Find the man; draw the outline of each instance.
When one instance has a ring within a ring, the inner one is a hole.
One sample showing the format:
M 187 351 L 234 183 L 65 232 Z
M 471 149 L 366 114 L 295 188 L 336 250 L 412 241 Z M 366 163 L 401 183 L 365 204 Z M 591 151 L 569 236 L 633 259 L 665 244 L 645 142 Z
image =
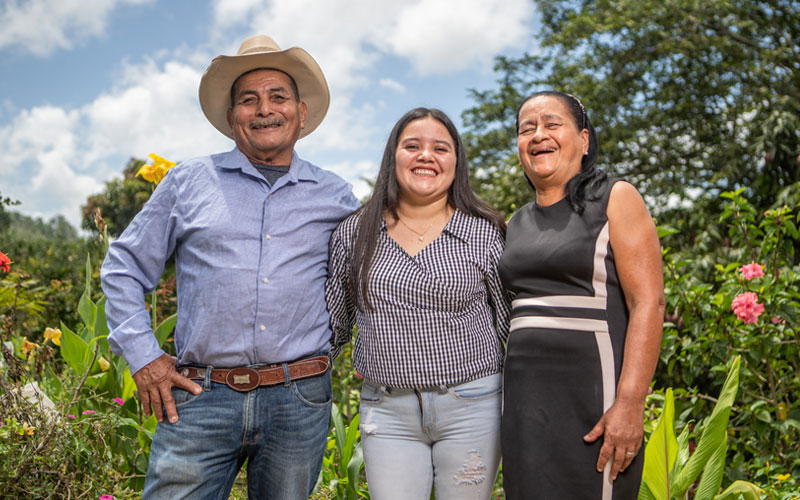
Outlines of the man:
M 237 145 L 231 152 L 192 159 L 170 169 L 147 203 L 118 240 L 111 245 L 101 271 L 112 349 L 127 360 L 147 416 L 154 412 L 159 422 L 152 445 L 143 498 L 226 498 L 240 467 L 246 459 L 249 497 L 281 500 L 308 498 L 320 471 L 330 418 L 331 386 L 328 353 L 331 334 L 324 296 L 329 236 L 339 221 L 358 207 L 350 185 L 335 175 L 299 158 L 293 149 L 297 140 L 315 130 L 326 114 L 329 102 L 327 83 L 316 61 L 302 48 L 281 49 L 271 38 L 262 35 L 245 39 L 237 55 L 215 57 L 202 78 L 199 90 L 200 105 L 210 122 Z M 156 287 L 165 262 L 175 251 L 178 288 L 178 319 L 174 336 L 178 362 L 161 350 L 153 334 L 142 296 Z

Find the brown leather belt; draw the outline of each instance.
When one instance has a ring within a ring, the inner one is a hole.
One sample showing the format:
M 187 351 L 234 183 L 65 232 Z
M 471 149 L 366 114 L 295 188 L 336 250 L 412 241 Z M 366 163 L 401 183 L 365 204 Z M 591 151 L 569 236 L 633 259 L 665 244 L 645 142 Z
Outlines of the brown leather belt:
M 271 386 L 286 382 L 283 364 L 276 364 L 257 368 L 245 367 L 212 369 L 210 378 L 214 382 L 226 384 L 233 389 L 242 392 L 246 392 L 260 386 Z M 287 364 L 289 380 L 294 380 L 317 376 L 325 373 L 329 369 L 330 361 L 328 355 L 320 355 Z M 182 367 L 177 371 L 184 377 L 196 380 L 205 380 L 206 368 L 188 366 Z

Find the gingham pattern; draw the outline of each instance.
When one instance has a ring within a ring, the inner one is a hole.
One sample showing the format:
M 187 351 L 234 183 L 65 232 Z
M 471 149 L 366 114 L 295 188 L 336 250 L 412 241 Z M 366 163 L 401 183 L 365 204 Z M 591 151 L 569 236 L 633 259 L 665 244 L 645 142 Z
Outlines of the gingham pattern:
M 354 349 L 353 364 L 357 371 L 369 380 L 386 386 L 407 388 L 449 385 L 461 383 L 499 372 L 502 366 L 504 343 L 508 336 L 509 298 L 497 275 L 497 264 L 504 249 L 504 241 L 499 231 L 489 221 L 467 215 L 457 210 L 438 238 L 412 258 L 388 235 L 384 220 L 371 270 L 369 294 L 374 310 L 359 311 L 347 287 L 350 258 L 356 235 L 359 214 L 354 214 L 341 223 L 331 238 L 329 272 L 326 293 L 333 331 L 332 356 L 336 356 L 351 337 L 352 326 L 355 320 L 359 327 Z

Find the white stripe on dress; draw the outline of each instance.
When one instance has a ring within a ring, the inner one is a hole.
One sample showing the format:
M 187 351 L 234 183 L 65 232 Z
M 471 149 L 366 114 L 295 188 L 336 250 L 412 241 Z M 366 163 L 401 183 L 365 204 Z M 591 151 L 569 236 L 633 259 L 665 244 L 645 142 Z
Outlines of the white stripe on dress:
M 605 331 L 596 331 L 595 335 L 601 364 L 603 391 L 603 412 L 608 411 L 615 399 L 615 380 L 614 357 L 613 349 L 606 324 Z M 602 298 L 604 304 L 604 309 L 607 296 L 607 272 L 605 261 L 607 255 L 610 235 L 608 220 L 600 231 L 595 246 L 593 283 L 596 298 Z M 613 484 L 610 479 L 610 472 L 613 460 L 609 460 L 603 472 L 602 500 L 611 500 L 613 495 Z
M 606 307 L 606 301 L 604 298 L 584 296 L 562 295 L 556 296 L 549 296 L 526 298 L 516 299 L 512 301 L 512 307 L 536 306 L 569 307 L 593 309 L 599 309 L 604 310 Z
M 510 330 L 513 331 L 524 328 L 548 328 L 566 330 L 572 330 L 592 332 L 607 332 L 607 322 L 603 320 L 576 318 L 555 317 L 541 316 L 523 316 L 511 320 L 510 325 Z

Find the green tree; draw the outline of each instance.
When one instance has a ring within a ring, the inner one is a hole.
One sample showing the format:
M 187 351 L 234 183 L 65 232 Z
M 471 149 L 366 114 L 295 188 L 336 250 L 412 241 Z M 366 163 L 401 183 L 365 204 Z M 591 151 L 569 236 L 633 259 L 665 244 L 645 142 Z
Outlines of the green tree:
M 123 170 L 123 177 L 114 179 L 106 183 L 105 190 L 101 193 L 90 196 L 81 208 L 83 216 L 81 228 L 97 233 L 95 218 L 98 208 L 108 228 L 108 235 L 112 237 L 118 237 L 148 199 L 153 189 L 153 184 L 135 175 L 145 162 L 144 160 L 131 158 Z
M 498 89 L 472 92 L 477 105 L 462 114 L 468 129 L 465 137 L 471 162 L 478 167 L 474 185 L 485 199 L 508 213 L 533 198 L 521 174 L 515 152 L 514 114 L 523 97 L 537 90 L 552 88 L 578 95 L 583 100 L 597 129 L 601 152 L 600 165 L 612 174 L 624 176 L 661 204 L 654 209 L 662 209 L 671 195 L 690 199 L 706 192 L 713 201 L 720 192 L 747 186 L 749 199 L 759 208 L 771 206 L 780 190 L 800 179 L 800 45 L 800 3 L 792 0 L 705 0 L 607 0 L 588 2 L 569 0 L 535 0 L 541 28 L 537 33 L 540 51 L 517 58 L 497 59 Z

